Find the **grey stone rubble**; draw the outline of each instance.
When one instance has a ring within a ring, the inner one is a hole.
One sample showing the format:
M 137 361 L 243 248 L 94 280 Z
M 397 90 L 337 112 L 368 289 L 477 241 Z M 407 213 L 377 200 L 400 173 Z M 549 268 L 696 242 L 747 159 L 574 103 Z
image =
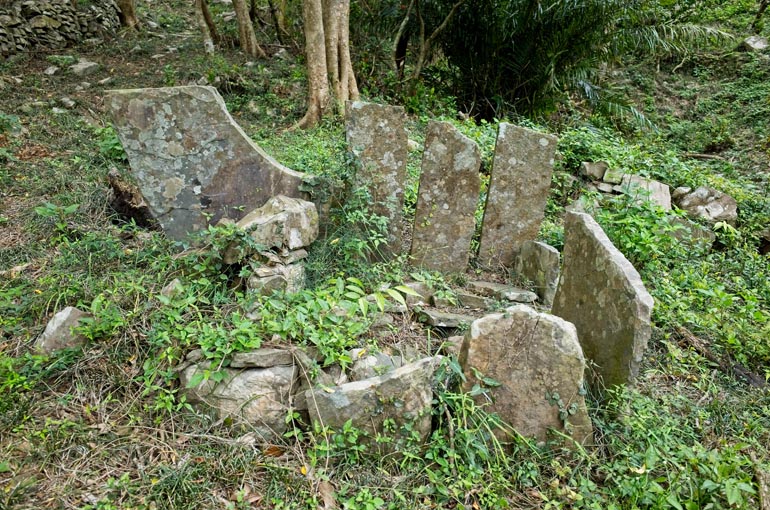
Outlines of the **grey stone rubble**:
M 533 283 L 535 291 L 541 303 L 546 306 L 551 306 L 557 289 L 560 271 L 560 254 L 555 248 L 545 243 L 534 241 L 528 241 L 522 244 L 521 250 L 516 259 L 515 269 L 517 273 Z
M 742 48 L 749 51 L 758 52 L 762 52 L 766 50 L 770 45 L 767 38 L 762 36 L 755 35 L 745 38 L 742 44 Z
M 222 369 L 226 376 L 219 384 L 210 379 L 190 387 L 195 378 L 201 371 L 215 369 L 206 362 L 186 367 L 180 374 L 180 381 L 189 402 L 195 404 L 202 403 L 214 410 L 219 418 L 231 417 L 237 422 L 241 422 L 251 426 L 265 442 L 279 438 L 287 430 L 286 417 L 289 411 L 290 398 L 297 383 L 298 370 L 295 365 L 240 370 L 229 368 Z
M 35 341 L 34 349 L 39 352 L 45 354 L 50 354 L 62 349 L 80 347 L 86 342 L 86 338 L 72 330 L 79 326 L 82 319 L 92 316 L 88 313 L 84 312 L 74 307 L 66 307 L 55 314 L 47 324 L 45 330 Z
M 611 242 L 601 228 L 591 216 L 583 213 L 568 213 L 565 219 L 565 241 L 562 272 L 553 307 L 552 313 L 574 324 L 586 359 L 594 363 L 596 372 L 590 383 L 597 389 L 632 383 L 638 374 L 640 364 L 651 333 L 651 316 L 653 301 L 635 268 Z
M 673 197 L 675 202 L 678 207 L 686 212 L 692 217 L 705 220 L 712 224 L 723 221 L 729 224 L 734 225 L 738 217 L 737 203 L 733 197 L 712 188 L 702 186 L 693 190 L 687 187 L 681 187 L 674 190 Z
M 60 48 L 93 38 L 115 33 L 120 27 L 119 10 L 114 0 L 103 0 L 99 2 L 89 2 L 87 6 L 68 0 L 6 0 L 0 3 L 0 56 L 36 49 L 49 49 Z
M 403 107 L 388 106 L 357 101 L 346 104 L 346 137 L 348 146 L 357 164 L 356 185 L 368 187 L 372 201 L 372 212 L 388 219 L 388 235 L 387 244 L 383 249 L 383 256 L 388 256 L 399 253 L 402 247 L 402 213 L 404 198 L 408 141 L 405 125 L 405 115 Z
M 608 168 L 608 163 L 601 161 L 599 162 L 582 162 L 580 168 L 580 174 L 591 179 L 599 181 L 603 179 L 606 172 Z
M 411 252 L 412 262 L 415 266 L 447 272 L 463 272 L 469 263 L 471 241 L 475 231 L 475 214 L 480 188 L 479 168 L 481 163 L 480 151 L 474 142 L 462 134 L 451 123 L 432 121 L 428 126 L 426 136 L 412 238 Z
M 431 430 L 431 409 L 433 397 L 432 384 L 433 374 L 440 361 L 440 356 L 423 359 L 397 368 L 383 375 L 330 388 L 307 390 L 305 395 L 311 420 L 314 424 L 340 430 L 349 420 L 353 426 L 366 433 L 371 444 L 379 446 L 385 452 L 398 451 L 400 442 L 411 440 L 412 433 L 416 433 L 421 441 L 426 440 Z M 386 433 L 385 426 L 386 421 L 394 426 L 393 442 L 379 444 L 374 441 L 377 435 Z
M 507 301 L 523 303 L 534 303 L 539 297 L 533 292 L 513 286 L 494 282 L 480 281 L 469 281 L 468 285 L 470 289 L 479 295 Z
M 424 323 L 434 327 L 447 328 L 455 329 L 463 326 L 467 326 L 477 318 L 470 315 L 450 312 L 429 308 L 421 308 L 417 315 L 419 320 Z
M 74 74 L 81 77 L 90 75 L 98 71 L 101 67 L 101 65 L 95 62 L 92 62 L 81 58 L 79 62 L 69 67 L 69 70 Z
M 572 324 L 558 317 L 538 312 L 526 305 L 516 305 L 501 313 L 491 314 L 475 321 L 464 337 L 459 358 L 466 380 L 464 387 L 468 391 L 475 385 L 484 383 L 477 379 L 477 374 L 493 379 L 500 385 L 488 389 L 492 402 L 488 410 L 496 413 L 520 434 L 542 441 L 549 439 L 548 432 L 552 429 L 568 434 L 578 443 L 587 444 L 592 442 L 592 427 L 583 395 L 585 362 L 575 328 Z M 501 430 L 496 434 L 504 441 L 513 439 Z M 479 395 L 475 399 L 485 403 L 486 397 Z
M 492 170 L 482 226 L 478 262 L 485 266 L 495 268 L 502 266 L 510 267 L 523 242 L 536 239 L 544 215 L 546 202 L 550 186 L 557 140 L 554 136 L 501 122 L 499 127 Z
M 669 186 L 654 180 L 635 175 L 626 174 L 622 177 L 620 185 L 615 187 L 614 191 L 625 193 L 630 195 L 640 201 L 646 200 L 658 205 L 665 210 L 671 210 L 671 196 Z
M 222 98 L 214 88 L 194 86 L 154 89 L 116 90 L 108 92 L 106 101 L 138 186 L 151 211 L 168 236 L 177 240 L 184 240 L 189 233 L 200 230 L 222 218 L 240 219 L 243 215 L 278 195 L 300 198 L 305 196 L 299 187 L 304 183 L 302 174 L 282 166 L 251 141 L 229 114 Z

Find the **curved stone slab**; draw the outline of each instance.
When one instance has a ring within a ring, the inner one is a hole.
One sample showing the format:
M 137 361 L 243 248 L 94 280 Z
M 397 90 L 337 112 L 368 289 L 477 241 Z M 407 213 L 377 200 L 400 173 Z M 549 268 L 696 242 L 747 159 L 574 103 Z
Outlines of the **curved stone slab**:
M 523 242 L 536 239 L 544 216 L 548 192 L 550 188 L 557 137 L 506 123 L 500 123 L 496 142 L 495 155 L 483 221 L 478 260 L 480 264 L 493 268 L 500 266 L 510 267 Z
M 238 220 L 247 212 L 262 206 L 271 196 L 282 195 L 298 198 L 308 198 L 299 190 L 304 176 L 279 164 L 252 141 L 228 113 L 224 101 L 215 88 L 203 86 L 182 86 L 182 87 L 115 90 L 109 92 L 106 101 L 122 144 L 127 154 L 133 175 L 153 214 L 169 237 L 178 240 L 184 239 L 189 233 L 202 229 L 224 217 Z
M 476 376 L 480 374 L 496 381 L 499 385 L 488 390 L 493 402 L 487 410 L 496 413 L 520 434 L 546 440 L 549 429 L 564 431 L 565 427 L 560 415 L 560 410 L 571 412 L 567 420 L 572 437 L 578 442 L 584 444 L 592 442 L 592 426 L 581 390 L 583 388 L 585 363 L 574 325 L 556 316 L 538 312 L 526 305 L 517 305 L 507 309 L 505 313 L 490 314 L 473 322 L 463 341 L 459 359 L 466 377 L 465 391 L 480 383 Z M 550 401 L 547 395 L 562 401 L 562 409 Z M 486 397 L 480 396 L 476 399 L 483 403 Z
M 425 144 L 412 239 L 411 254 L 414 265 L 434 270 L 449 272 L 461 272 L 466 270 L 469 261 L 471 241 L 475 230 L 475 214 L 480 188 L 479 168 L 481 163 L 480 152 L 476 144 L 457 130 L 451 123 L 433 121 L 428 125 Z
M 638 272 L 619 250 L 614 246 L 599 225 L 590 215 L 583 213 L 568 213 L 565 219 L 565 242 L 562 273 L 551 312 L 574 324 L 586 358 L 595 364 L 595 376 L 591 383 L 597 389 L 632 383 L 638 374 L 641 361 L 651 334 L 651 315 L 654 302 L 644 285 Z

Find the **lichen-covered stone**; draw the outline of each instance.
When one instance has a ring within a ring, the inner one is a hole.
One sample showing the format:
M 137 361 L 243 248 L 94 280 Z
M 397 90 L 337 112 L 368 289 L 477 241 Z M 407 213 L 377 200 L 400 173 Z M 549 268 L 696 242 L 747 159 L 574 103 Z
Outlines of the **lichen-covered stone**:
M 271 198 L 261 207 L 249 213 L 238 222 L 237 226 L 249 232 L 255 242 L 267 248 L 285 248 L 289 250 L 297 250 L 308 246 L 318 237 L 319 227 L 319 219 L 315 204 L 304 200 L 279 195 Z
M 372 212 L 388 219 L 388 235 L 387 246 L 381 247 L 384 255 L 400 253 L 402 241 L 402 215 L 406 170 L 408 139 L 404 125 L 405 115 L 403 107 L 388 106 L 357 101 L 346 103 L 346 137 L 348 146 L 357 164 L 356 184 L 368 187 L 372 200 Z
M 224 217 L 238 220 L 247 212 L 263 205 L 272 197 L 279 195 L 300 198 L 305 195 L 299 190 L 303 180 L 302 175 L 281 165 L 250 140 L 229 114 L 222 98 L 214 87 L 184 86 L 168 88 L 109 91 L 106 100 L 138 186 L 156 218 L 170 238 L 182 240 L 191 232 L 200 230 Z
M 738 217 L 738 208 L 736 200 L 732 197 L 715 189 L 707 187 L 699 187 L 694 190 L 687 188 L 677 188 L 674 193 L 675 204 L 693 217 L 702 219 L 712 224 L 722 221 L 734 225 Z
M 551 306 L 557 289 L 560 271 L 560 254 L 555 248 L 545 243 L 534 241 L 528 241 L 522 244 L 521 252 L 517 255 L 515 271 L 520 275 L 534 284 L 534 289 L 542 304 L 546 306 Z
M 669 186 L 663 183 L 636 175 L 624 174 L 619 185 L 613 190 L 628 194 L 633 197 L 638 201 L 649 201 L 659 206 L 667 211 L 671 209 L 671 196 Z
M 538 312 L 526 305 L 516 305 L 501 313 L 491 314 L 474 321 L 463 340 L 459 360 L 466 377 L 465 389 L 470 390 L 475 384 L 483 384 L 476 375 L 492 379 L 500 385 L 488 389 L 493 401 L 487 410 L 496 413 L 521 435 L 546 441 L 549 429 L 565 432 L 580 443 L 590 443 L 592 439 L 592 427 L 583 395 L 585 362 L 574 326 L 561 318 Z M 505 434 L 498 430 L 500 438 L 505 438 Z M 478 395 L 477 400 L 484 401 L 485 397 Z M 564 421 L 569 424 L 565 429 Z
M 383 375 L 330 388 L 308 390 L 305 395 L 311 420 L 315 424 L 340 429 L 350 420 L 354 427 L 367 433 L 369 437 L 365 441 L 371 441 L 379 434 L 391 436 L 394 442 L 381 444 L 386 451 L 396 451 L 399 443 L 410 439 L 412 433 L 416 433 L 420 440 L 425 440 L 431 432 L 431 406 L 433 397 L 432 384 L 433 374 L 440 361 L 440 357 L 424 358 L 424 359 L 395 369 Z M 386 433 L 385 426 L 386 420 L 393 425 L 394 431 Z
M 275 366 L 270 368 L 239 370 L 224 368 L 225 378 L 219 384 L 209 379 L 193 387 L 188 387 L 201 370 L 214 370 L 204 363 L 186 368 L 180 375 L 180 381 L 189 403 L 203 403 L 215 410 L 220 418 L 231 417 L 236 421 L 244 423 L 254 428 L 255 432 L 264 440 L 280 438 L 287 428 L 285 419 L 289 410 L 290 395 L 297 382 L 298 370 L 296 366 Z
M 471 241 L 475 231 L 475 214 L 480 188 L 479 168 L 481 162 L 479 149 L 475 143 L 461 133 L 450 122 L 433 122 L 429 124 L 427 130 L 412 238 L 411 255 L 414 265 L 434 270 L 463 272 L 468 266 Z
M 596 389 L 632 383 L 638 374 L 640 364 L 651 333 L 651 316 L 653 301 L 635 268 L 611 242 L 596 221 L 589 215 L 582 213 L 568 213 L 565 220 L 565 241 L 562 272 L 553 307 L 552 312 L 575 325 L 584 355 L 595 367 L 595 377 L 591 382 Z
M 54 315 L 54 317 L 48 322 L 44 331 L 35 341 L 35 350 L 45 354 L 50 354 L 61 349 L 78 347 L 84 344 L 87 338 L 73 330 L 80 325 L 80 320 L 92 316 L 74 307 L 66 307 Z
M 502 266 L 511 267 L 523 241 L 536 239 L 544 214 L 553 168 L 553 163 L 557 140 L 555 136 L 541 133 L 525 128 L 501 122 L 498 133 L 493 166 L 483 221 L 478 260 L 484 266 L 495 268 Z

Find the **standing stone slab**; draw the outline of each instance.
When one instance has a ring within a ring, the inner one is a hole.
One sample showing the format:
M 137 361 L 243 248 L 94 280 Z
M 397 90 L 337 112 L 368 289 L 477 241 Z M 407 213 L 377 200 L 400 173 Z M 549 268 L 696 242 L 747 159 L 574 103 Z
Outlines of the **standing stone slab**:
M 568 412 L 569 433 L 579 443 L 590 443 L 592 439 L 592 427 L 582 392 L 584 380 L 585 362 L 574 325 L 561 318 L 538 312 L 526 305 L 517 305 L 507 309 L 505 313 L 490 314 L 473 322 L 463 341 L 459 358 L 460 363 L 466 376 L 465 389 L 469 390 L 480 382 L 476 377 L 477 373 L 493 379 L 501 385 L 489 389 L 493 402 L 488 411 L 496 413 L 520 434 L 546 441 L 548 429 L 565 430 L 559 411 Z M 562 406 L 554 405 L 549 396 L 562 400 Z
M 168 236 L 179 241 L 189 233 L 201 229 L 225 216 L 237 220 L 246 212 L 261 206 L 270 198 L 279 194 L 300 198 L 305 195 L 299 190 L 303 180 L 302 175 L 281 165 L 254 144 L 228 113 L 223 99 L 213 87 L 186 86 L 154 89 L 116 90 L 109 92 L 107 99 L 119 137 L 128 156 L 132 172 L 147 203 Z
M 515 256 L 524 241 L 536 239 L 543 218 L 552 175 L 554 155 L 557 143 L 557 137 L 501 122 L 496 142 L 494 162 L 484 216 L 480 243 L 479 262 L 487 267 L 512 266 Z
M 522 246 L 520 253 L 517 257 L 515 271 L 534 283 L 534 290 L 544 305 L 551 306 L 555 296 L 559 278 L 560 266 L 560 254 L 555 248 L 545 243 L 534 241 L 526 241 Z
M 402 240 L 402 214 L 406 169 L 408 140 L 404 125 L 405 115 L 403 107 L 388 106 L 356 101 L 346 103 L 346 132 L 347 144 L 357 163 L 358 169 L 357 178 L 358 184 L 368 187 L 373 201 L 372 208 L 373 212 L 388 219 L 388 241 L 384 254 L 400 252 Z
M 565 219 L 565 242 L 562 273 L 554 302 L 553 313 L 575 324 L 583 351 L 587 359 L 594 363 L 596 372 L 592 385 L 598 389 L 632 383 L 638 374 L 640 364 L 651 333 L 651 314 L 654 303 L 635 268 L 611 242 L 596 221 L 589 215 L 582 213 L 568 213 Z
M 449 122 L 431 122 L 427 130 L 412 240 L 411 253 L 414 265 L 440 271 L 465 271 L 468 265 L 471 241 L 475 230 L 475 212 L 480 189 L 479 167 L 481 162 L 479 150 L 475 142 L 463 135 Z

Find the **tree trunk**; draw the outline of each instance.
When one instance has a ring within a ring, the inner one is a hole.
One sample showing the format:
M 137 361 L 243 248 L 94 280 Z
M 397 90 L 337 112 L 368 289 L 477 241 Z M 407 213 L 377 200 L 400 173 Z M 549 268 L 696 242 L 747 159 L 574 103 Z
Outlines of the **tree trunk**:
M 207 10 L 205 0 L 195 0 L 194 5 L 196 20 L 201 31 L 203 40 L 204 50 L 209 55 L 214 53 L 214 46 L 213 37 L 207 22 L 204 9 Z
M 324 34 L 323 11 L 322 0 L 303 0 L 303 15 L 305 39 L 305 50 L 307 62 L 307 75 L 309 92 L 308 97 L 308 108 L 303 118 L 291 128 L 307 128 L 317 124 L 326 111 L 330 100 Z
M 761 30 L 761 26 L 762 18 L 770 3 L 770 0 L 761 0 L 757 13 L 754 20 L 752 24 L 752 28 L 755 33 L 759 34 Z
M 314 126 L 326 112 L 332 95 L 335 100 L 335 110 L 339 113 L 344 113 L 345 101 L 356 100 L 360 97 L 352 66 L 349 42 L 349 22 L 350 0 L 305 0 L 303 6 L 303 15 L 305 27 L 309 93 L 307 114 L 292 128 L 304 128 Z
M 139 23 L 135 10 L 135 0 L 117 0 L 116 2 L 120 10 L 119 15 L 122 26 L 134 30 L 138 29 Z
M 209 9 L 207 4 L 207 0 L 201 0 L 201 10 L 207 27 L 214 44 L 218 44 L 220 40 L 216 27 Z
M 239 32 L 239 38 L 242 50 L 248 55 L 252 57 L 265 58 L 266 54 L 258 44 L 249 12 L 249 7 L 244 0 L 233 0 L 233 5 L 235 10 Z

